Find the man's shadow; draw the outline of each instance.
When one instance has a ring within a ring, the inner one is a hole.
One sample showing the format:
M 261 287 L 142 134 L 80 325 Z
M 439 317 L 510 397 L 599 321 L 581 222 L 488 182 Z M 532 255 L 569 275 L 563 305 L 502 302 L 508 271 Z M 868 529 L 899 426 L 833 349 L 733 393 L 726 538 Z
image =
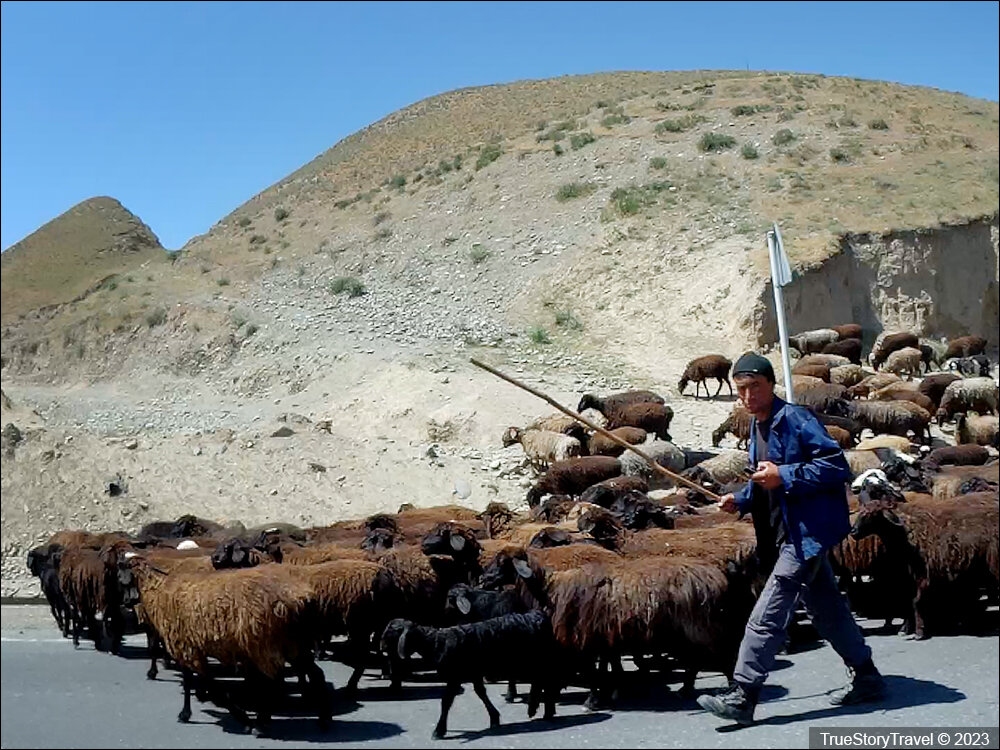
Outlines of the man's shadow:
M 935 682 L 903 676 L 885 675 L 886 693 L 882 700 L 847 706 L 831 706 L 811 710 L 800 713 L 770 716 L 755 722 L 753 726 L 765 725 L 778 726 L 794 723 L 810 723 L 829 718 L 847 715 L 860 715 L 924 705 L 954 703 L 965 699 L 966 695 L 960 691 Z M 770 701 L 761 705 L 768 707 L 791 701 L 830 695 L 832 690 L 824 693 Z M 731 724 L 718 728 L 717 731 L 728 732 L 744 728 L 740 725 Z

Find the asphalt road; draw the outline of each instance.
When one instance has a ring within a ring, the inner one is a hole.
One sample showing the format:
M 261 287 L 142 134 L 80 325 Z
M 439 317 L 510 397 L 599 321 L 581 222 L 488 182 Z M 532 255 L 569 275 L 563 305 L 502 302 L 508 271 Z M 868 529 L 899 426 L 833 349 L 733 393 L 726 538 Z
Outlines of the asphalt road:
M 285 711 L 275 711 L 271 738 L 249 736 L 222 708 L 192 700 L 192 722 L 180 725 L 175 718 L 182 705 L 179 675 L 162 669 L 156 681 L 147 681 L 144 637 L 127 638 L 127 659 L 96 652 L 88 642 L 77 650 L 57 633 L 45 607 L 9 606 L 2 608 L 0 744 L 4 747 L 307 747 L 319 743 L 364 748 L 448 746 L 483 748 L 806 747 L 809 727 L 914 726 L 997 726 L 1000 685 L 1000 641 L 996 607 L 990 611 L 991 626 L 987 634 L 942 636 L 920 643 L 869 631 L 868 639 L 891 691 L 883 704 L 841 709 L 828 706 L 826 693 L 847 681 L 846 669 L 826 644 L 781 657 L 756 713 L 758 723 L 748 728 L 727 727 L 689 701 L 633 675 L 625 694 L 614 711 L 588 713 L 583 707 L 584 689 L 573 687 L 563 692 L 555 721 L 528 720 L 523 703 L 504 704 L 502 685 L 487 685 L 490 697 L 501 713 L 503 726 L 490 731 L 486 711 L 469 687 L 456 699 L 449 718 L 448 739 L 432 742 L 430 734 L 439 712 L 440 687 L 435 684 L 408 684 L 401 699 L 389 697 L 375 672 L 365 675 L 357 704 L 337 703 L 332 727 L 322 733 L 314 719 L 296 715 L 294 697 Z M 328 678 L 337 688 L 344 685 L 349 671 L 339 663 L 321 662 Z M 723 676 L 711 673 L 698 680 L 698 691 L 724 686 Z M 860 620 L 867 632 L 877 623 Z

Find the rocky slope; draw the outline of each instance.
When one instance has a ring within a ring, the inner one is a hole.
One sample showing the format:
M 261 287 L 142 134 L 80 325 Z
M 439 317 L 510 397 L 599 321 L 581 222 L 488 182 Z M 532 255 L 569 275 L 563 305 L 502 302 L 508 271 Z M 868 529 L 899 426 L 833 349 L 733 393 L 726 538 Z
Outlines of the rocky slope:
M 501 448 L 500 432 L 548 411 L 547 405 L 469 364 L 471 355 L 484 359 L 572 406 L 584 391 L 655 387 L 673 402 L 678 443 L 703 448 L 732 403 L 696 401 L 675 391 L 686 361 L 713 351 L 733 356 L 769 338 L 764 228 L 777 219 L 801 276 L 789 293 L 804 323 L 831 324 L 857 314 L 870 331 L 900 322 L 885 304 L 906 269 L 919 266 L 903 296 L 937 295 L 927 333 L 950 333 L 975 322 L 953 299 L 954 285 L 977 277 L 983 300 L 996 288 L 997 105 L 939 91 L 816 76 L 700 72 L 695 74 L 607 74 L 453 92 L 409 107 L 352 137 L 253 199 L 171 257 L 161 251 L 140 269 L 122 261 L 72 295 L 61 291 L 24 313 L 7 298 L 29 275 L 3 261 L 3 390 L 12 403 L 2 416 L 22 433 L 2 462 L 3 594 L 33 590 L 24 573 L 24 551 L 59 527 L 135 528 L 147 521 L 192 512 L 214 518 L 322 523 L 413 503 L 521 501 L 530 476 L 517 447 Z M 924 253 L 924 229 L 945 239 Z M 850 293 L 830 292 L 830 279 L 845 280 Z M 112 478 L 128 490 L 113 497 L 105 491 Z M 989 273 L 965 267 L 980 256 Z

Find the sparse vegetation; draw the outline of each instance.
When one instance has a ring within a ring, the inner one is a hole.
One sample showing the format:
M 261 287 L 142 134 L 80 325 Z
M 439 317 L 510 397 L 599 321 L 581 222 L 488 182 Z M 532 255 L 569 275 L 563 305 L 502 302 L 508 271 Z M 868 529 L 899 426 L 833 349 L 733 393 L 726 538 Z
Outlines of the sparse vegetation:
M 392 217 L 389 211 L 380 211 L 374 215 L 373 220 L 373 224 L 377 226 Z
M 346 293 L 351 298 L 364 295 L 367 291 L 362 281 L 356 277 L 352 276 L 341 276 L 333 279 L 329 285 L 329 291 L 333 294 L 341 294 Z
M 500 157 L 503 152 L 501 148 L 498 144 L 486 144 L 481 150 L 475 164 L 475 168 L 477 171 L 487 166 Z
M 529 329 L 528 334 L 530 340 L 536 344 L 547 344 L 552 343 L 548 333 L 544 327 L 536 326 Z
M 238 219 L 237 224 L 240 228 L 246 228 L 250 226 L 251 222 L 250 218 L 245 216 Z
M 743 158 L 750 160 L 757 159 L 759 155 L 758 150 L 753 143 L 747 142 L 741 148 L 740 152 Z
M 663 120 L 654 127 L 654 132 L 659 135 L 665 133 L 679 133 L 690 129 L 704 122 L 704 118 L 698 115 L 686 115 L 680 118 Z
M 796 140 L 796 135 L 790 129 L 784 128 L 776 132 L 772 138 L 772 143 L 778 147 L 786 145 Z
M 558 201 L 562 202 L 591 194 L 597 189 L 596 185 L 589 183 L 574 182 L 562 185 L 557 191 L 555 196 Z
M 285 221 L 290 215 L 290 212 L 286 209 L 280 206 L 275 209 L 274 213 L 274 217 L 276 221 L 281 222 Z
M 835 147 L 830 149 L 829 153 L 832 160 L 838 163 L 850 163 L 850 156 L 844 149 L 837 147 Z
M 670 182 L 662 181 L 647 184 L 642 186 L 632 186 L 625 188 L 616 188 L 610 195 L 610 205 L 613 211 L 619 215 L 626 216 L 637 214 L 642 208 L 654 205 L 658 200 L 659 194 L 670 189 Z
M 564 151 L 561 145 L 557 143 L 553 143 L 553 152 L 556 156 L 560 156 L 564 154 Z
M 581 330 L 583 326 L 582 322 L 576 317 L 572 311 L 566 310 L 561 310 L 556 312 L 555 317 L 555 321 L 556 325 L 569 330 Z
M 164 324 L 167 318 L 167 314 L 165 309 L 161 307 L 148 311 L 145 317 L 145 321 L 148 328 L 152 328 Z
M 399 189 L 403 188 L 407 183 L 406 176 L 401 174 L 397 174 L 388 180 L 388 186 Z
M 570 136 L 570 145 L 573 150 L 578 150 L 596 141 L 596 138 L 589 132 L 581 132 L 579 133 L 575 133 Z
M 712 132 L 708 132 L 703 134 L 698 143 L 699 149 L 704 152 L 717 152 L 725 150 L 735 145 L 736 141 L 734 137 L 724 134 Z
M 471 248 L 469 254 L 470 259 L 474 264 L 478 264 L 486 260 L 490 255 L 490 251 L 484 247 L 481 243 L 474 243 Z
M 889 130 L 889 125 L 884 119 L 880 118 L 869 120 L 868 125 L 869 129 L 874 130 Z
M 654 157 L 650 159 L 650 167 L 653 169 L 661 170 L 666 168 L 668 162 L 665 157 Z
M 557 141 L 566 137 L 567 132 L 577 128 L 577 122 L 574 120 L 567 120 L 556 124 L 547 131 L 539 134 L 535 139 L 539 142 L 547 140 Z
M 385 226 L 379 228 L 373 235 L 375 240 L 385 240 L 390 238 L 393 234 L 391 227 Z
M 266 236 L 259 234 L 255 234 L 250 237 L 249 242 L 250 245 L 262 244 L 262 243 L 266 242 Z
M 217 285 L 221 287 L 229 286 L 230 280 L 226 277 L 221 277 L 217 279 Z
M 777 118 L 778 122 L 786 122 L 794 119 L 794 113 L 788 110 L 783 110 L 779 113 Z

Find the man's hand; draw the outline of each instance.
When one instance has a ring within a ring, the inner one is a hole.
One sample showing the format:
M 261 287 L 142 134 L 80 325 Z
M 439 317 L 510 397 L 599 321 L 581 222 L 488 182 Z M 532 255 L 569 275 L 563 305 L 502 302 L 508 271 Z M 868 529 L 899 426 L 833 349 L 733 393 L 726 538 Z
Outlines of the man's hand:
M 737 509 L 735 502 L 735 497 L 733 493 L 729 493 L 723 496 L 722 496 L 718 504 L 719 510 L 729 513 L 735 513 Z
M 766 490 L 775 490 L 783 484 L 777 465 L 768 461 L 758 463 L 757 470 L 751 477 L 752 481 Z

